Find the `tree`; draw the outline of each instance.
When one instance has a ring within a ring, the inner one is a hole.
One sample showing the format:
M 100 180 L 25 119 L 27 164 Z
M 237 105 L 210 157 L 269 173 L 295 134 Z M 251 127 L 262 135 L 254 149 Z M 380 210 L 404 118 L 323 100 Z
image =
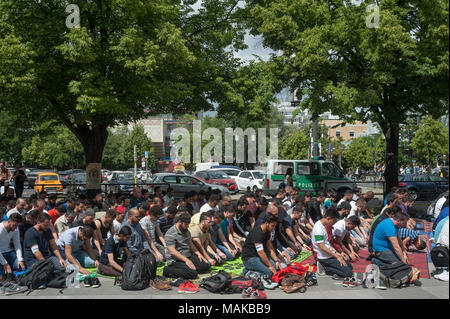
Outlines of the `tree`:
M 19 162 L 23 159 L 21 154 L 22 148 L 30 143 L 29 141 L 28 128 L 24 127 L 19 127 L 20 119 L 15 118 L 6 112 L 0 112 L 0 161 L 6 161 L 9 166 Z
M 135 121 L 148 116 L 163 113 L 180 113 L 212 109 L 213 102 L 222 100 L 228 93 L 225 83 L 232 79 L 238 64 L 230 50 L 244 48 L 244 33 L 238 18 L 240 10 L 237 0 L 205 0 L 197 13 L 191 9 L 196 0 L 178 1 L 132 1 L 112 0 L 100 1 L 72 0 L 80 8 L 80 27 L 68 29 L 66 25 L 66 2 L 58 0 L 36 1 L 0 0 L 0 109 L 22 115 L 24 121 L 38 123 L 43 120 L 54 119 L 68 127 L 82 144 L 86 163 L 101 163 L 103 151 L 108 137 L 108 128 Z
M 280 158 L 285 159 L 307 159 L 307 146 L 310 145 L 310 137 L 307 130 L 303 129 L 298 129 L 291 134 L 283 137 L 280 141 Z
M 145 133 L 142 125 L 137 125 L 133 127 L 133 128 L 122 142 L 120 149 L 119 147 L 118 157 L 119 157 L 121 166 L 125 168 L 129 168 L 134 166 L 134 147 L 136 144 L 137 164 L 139 166 L 141 159 L 145 156 L 145 151 L 149 151 L 148 165 L 153 167 L 155 160 L 154 153 L 151 140 Z
M 24 160 L 28 166 L 33 166 L 43 168 L 54 168 L 63 169 L 72 167 L 72 163 L 75 168 L 84 165 L 84 159 L 82 146 L 73 134 L 65 126 L 52 126 L 46 123 L 39 129 L 35 131 L 35 135 L 31 139 L 31 144 L 22 149 L 22 155 Z M 43 127 L 47 127 L 47 130 L 43 130 Z
M 422 119 L 413 139 L 411 141 L 411 147 L 414 154 L 424 163 L 432 165 L 437 158 L 445 154 L 448 154 L 449 144 L 449 137 L 448 130 L 442 122 L 438 120 L 434 120 L 431 116 L 427 116 Z
M 248 21 L 253 35 L 260 34 L 264 37 L 263 45 L 281 53 L 271 59 L 282 71 L 281 77 L 292 90 L 298 89 L 297 99 L 301 101 L 299 109 L 311 109 L 314 119 L 324 112 L 330 111 L 348 123 L 357 120 L 364 122 L 370 120 L 379 124 L 386 141 L 386 167 L 385 172 L 386 190 L 398 184 L 398 164 L 399 126 L 409 116 L 429 114 L 436 118 L 448 113 L 449 98 L 449 49 L 448 2 L 444 0 L 430 1 L 396 1 L 392 0 L 377 2 L 380 12 L 380 27 L 370 28 L 365 22 L 371 18 L 366 12 L 369 2 L 357 2 L 345 0 L 329 0 L 306 1 L 302 0 L 256 1 L 247 0 L 247 9 L 254 19 Z
M 361 137 L 357 138 L 354 138 L 350 143 L 345 153 L 345 157 L 348 164 L 353 168 L 359 167 L 368 170 L 373 169 L 374 165 L 374 161 L 373 154 L 374 148 L 376 141 L 371 137 Z

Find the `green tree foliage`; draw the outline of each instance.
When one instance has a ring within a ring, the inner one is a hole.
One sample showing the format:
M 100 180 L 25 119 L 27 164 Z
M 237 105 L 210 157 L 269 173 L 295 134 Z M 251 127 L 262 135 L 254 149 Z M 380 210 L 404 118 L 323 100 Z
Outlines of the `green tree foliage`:
M 155 162 L 154 152 L 153 151 L 151 139 L 145 134 L 144 129 L 142 125 L 135 125 L 129 133 L 122 142 L 121 146 L 118 151 L 118 156 L 120 160 L 120 163 L 123 168 L 127 168 L 134 167 L 134 145 L 136 145 L 137 162 L 137 166 L 140 167 L 141 165 L 141 159 L 145 156 L 145 151 L 149 151 L 149 155 L 148 162 L 149 167 L 153 166 Z
M 30 144 L 29 139 L 28 129 L 20 125 L 20 120 L 12 116 L 6 112 L 0 112 L 0 161 L 4 161 L 8 162 L 8 165 L 12 165 L 22 160 L 22 148 L 27 145 Z
M 233 56 L 232 50 L 244 48 L 244 32 L 238 18 L 241 10 L 236 0 L 205 0 L 197 13 L 191 8 L 196 0 L 178 1 L 145 1 L 111 0 L 98 1 L 78 0 L 69 1 L 80 8 L 80 27 L 68 29 L 66 25 L 66 1 L 54 0 L 42 1 L 0 0 L 0 109 L 22 115 L 23 120 L 38 123 L 44 120 L 54 119 L 68 127 L 81 143 L 87 163 L 101 162 L 108 134 L 107 128 L 139 120 L 153 114 L 168 113 L 176 114 L 211 109 L 214 102 L 225 99 L 229 91 L 226 85 L 233 77 L 239 63 Z M 147 106 L 150 112 L 143 111 Z
M 358 138 L 354 138 L 348 146 L 347 150 L 345 152 L 345 156 L 346 160 L 350 167 L 354 168 L 359 167 L 365 169 L 373 169 L 374 165 L 374 160 L 373 156 L 374 146 L 376 142 L 375 138 L 369 137 L 360 137 Z
M 280 140 L 279 145 L 279 157 L 282 159 L 307 159 L 307 146 L 310 145 L 310 137 L 307 130 L 303 129 L 298 129 L 290 134 L 285 136 Z
M 53 168 L 64 169 L 71 168 L 73 163 L 75 168 L 82 167 L 84 166 L 84 155 L 82 147 L 80 143 L 76 138 L 73 133 L 63 126 L 53 126 L 50 124 L 43 124 L 48 129 L 44 131 L 43 127 L 36 131 L 34 136 L 31 139 L 31 144 L 22 149 L 22 155 L 25 162 L 26 166 L 30 167 L 47 168 Z
M 249 22 L 253 34 L 261 34 L 264 38 L 263 45 L 281 53 L 272 59 L 282 71 L 281 77 L 292 89 L 298 89 L 297 98 L 301 101 L 300 109 L 311 109 L 314 117 L 329 110 L 347 122 L 358 120 L 365 122 L 370 120 L 379 124 L 386 139 L 387 164 L 385 174 L 388 189 L 397 184 L 399 124 L 404 122 L 408 116 L 430 114 L 436 118 L 448 113 L 449 97 L 449 33 L 448 16 L 449 4 L 447 0 L 425 1 L 420 0 L 406 1 L 390 0 L 379 2 L 380 18 L 379 28 L 368 28 L 366 22 L 368 15 L 365 8 L 373 2 L 359 2 L 344 0 L 319 0 L 313 1 L 299 0 L 258 1 L 247 0 L 247 9 L 253 18 Z
M 418 128 L 411 142 L 411 147 L 414 155 L 418 156 L 420 161 L 423 163 L 434 165 L 437 157 L 445 154 L 449 154 L 449 137 L 448 130 L 442 122 L 438 120 L 435 120 L 429 116 L 427 116 L 422 119 Z

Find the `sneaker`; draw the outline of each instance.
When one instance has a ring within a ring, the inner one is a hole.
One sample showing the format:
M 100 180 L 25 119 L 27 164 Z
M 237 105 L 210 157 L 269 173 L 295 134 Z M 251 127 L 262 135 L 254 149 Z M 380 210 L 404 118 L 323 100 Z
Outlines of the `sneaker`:
M 342 280 L 343 278 L 337 275 L 338 274 L 333 274 L 331 278 L 334 280 Z
M 441 274 L 445 271 L 445 269 L 441 267 L 437 268 L 436 267 L 436 271 L 435 269 L 431 274 L 431 276 L 432 276 L 437 279 L 436 276 L 439 276 Z
M 12 283 L 19 283 L 19 279 L 12 273 L 8 273 L 6 279 L 8 281 Z
M 91 287 L 92 285 L 92 278 L 88 276 L 89 277 L 85 277 L 84 281 L 82 282 L 84 282 L 84 286 L 87 287 Z
M 253 287 L 249 287 L 242 290 L 242 297 L 246 298 L 250 298 L 253 292 L 256 291 Z
M 449 281 L 449 273 L 447 269 L 446 271 L 444 271 L 440 274 L 435 276 L 436 279 L 447 282 Z
M 317 262 L 317 275 L 320 276 L 325 276 L 326 274 L 325 269 L 318 260 Z
M 342 287 L 350 287 L 352 288 L 356 286 L 356 282 L 355 278 L 352 278 L 348 277 L 346 278 L 345 278 L 342 285 L 344 286 Z
M 253 299 L 266 299 L 266 294 L 259 290 L 254 290 L 251 295 L 250 298 Z
M 115 286 L 121 286 L 122 278 L 122 276 L 117 276 L 116 278 L 115 276 L 114 285 Z
M 98 278 L 94 277 L 96 278 L 91 278 L 91 283 L 93 288 L 97 288 L 101 286 L 101 284 Z
M 262 280 L 261 279 L 261 275 L 258 273 L 254 271 L 247 271 L 244 276 L 254 279 L 258 281 Z
M 175 279 L 170 281 L 169 284 L 174 287 L 178 287 L 182 284 L 186 282 L 186 280 L 184 280 L 184 279 L 180 277 L 180 278 Z
M 307 286 L 310 286 L 317 285 L 317 278 L 315 274 L 308 271 L 305 276 L 305 281 Z
M 261 277 L 261 282 L 263 285 L 265 289 L 273 290 L 274 289 L 277 287 L 278 287 L 278 283 L 272 281 L 271 276 L 267 275 L 265 275 Z
M 179 286 L 178 293 L 195 293 L 199 291 L 198 285 L 195 285 L 190 282 L 191 281 L 185 281 L 187 282 L 183 283 Z
M 159 277 L 157 277 L 152 280 L 151 279 L 149 284 L 153 289 L 162 290 L 171 290 L 172 288 L 170 284 L 166 281 Z
M 18 284 L 10 282 L 6 282 L 8 283 L 4 283 L 3 287 L 1 288 L 5 295 L 11 295 L 15 294 L 22 293 L 28 290 L 28 288 L 24 286 L 19 286 Z

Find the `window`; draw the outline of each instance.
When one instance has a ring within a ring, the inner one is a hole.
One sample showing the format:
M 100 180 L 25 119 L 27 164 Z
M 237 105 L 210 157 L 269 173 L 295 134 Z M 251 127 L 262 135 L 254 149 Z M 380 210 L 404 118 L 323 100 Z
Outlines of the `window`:
M 339 177 L 343 177 L 343 175 L 340 169 L 335 165 L 331 163 L 323 163 L 322 166 L 322 175 L 326 176 Z
M 54 175 L 44 175 L 40 176 L 40 181 L 58 181 L 58 176 Z
M 275 170 L 274 173 L 276 175 L 285 175 L 288 168 L 292 168 L 293 171 L 294 164 L 291 162 L 276 162 L 278 163 L 274 163 Z
M 349 134 L 350 137 L 354 137 L 354 131 L 350 131 Z
M 177 176 L 167 176 L 165 177 L 164 177 L 163 181 L 167 183 L 173 183 L 173 184 L 177 182 L 176 177 Z
M 340 135 L 340 131 L 336 131 L 336 137 L 339 137 Z
M 319 175 L 319 166 L 318 162 L 311 162 L 309 163 L 298 163 L 297 168 L 297 174 L 298 176 L 303 175 Z
M 242 172 L 240 176 L 242 178 L 248 179 L 251 175 L 250 172 Z

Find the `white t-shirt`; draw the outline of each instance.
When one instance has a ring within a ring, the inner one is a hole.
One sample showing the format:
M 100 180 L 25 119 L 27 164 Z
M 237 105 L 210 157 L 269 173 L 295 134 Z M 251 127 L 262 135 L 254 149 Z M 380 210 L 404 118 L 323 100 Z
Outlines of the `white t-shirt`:
M 444 225 L 439 235 L 439 237 L 437 243 L 438 243 L 448 248 L 449 248 L 449 222 L 447 219 L 447 221 Z
M 355 201 L 350 201 L 351 209 L 349 214 L 348 217 L 355 215 L 359 217 L 360 214 L 357 212 L 357 208 L 356 203 Z
M 320 259 L 328 259 L 332 257 L 328 254 L 322 251 L 319 246 L 318 244 L 320 243 L 324 243 L 327 248 L 331 250 L 332 249 L 330 244 L 328 240 L 328 235 L 327 231 L 325 227 L 321 222 L 319 219 L 314 225 L 312 232 L 312 237 L 311 235 L 314 250 L 317 254 L 317 258 Z
M 446 200 L 446 199 L 443 195 L 443 197 L 439 199 L 436 203 L 434 213 L 434 218 L 437 219 L 442 209 L 442 207 Z
M 118 222 L 115 218 L 113 221 L 113 225 L 115 233 L 116 234 L 118 234 L 122 225 L 126 220 L 125 218 L 122 223 Z M 112 235 L 109 231 L 107 235 L 108 237 L 108 238 Z
M 342 239 L 345 237 L 348 232 L 345 225 L 345 219 L 341 219 L 343 220 L 340 220 L 336 223 L 333 226 L 333 235 L 334 237 L 338 237 Z

